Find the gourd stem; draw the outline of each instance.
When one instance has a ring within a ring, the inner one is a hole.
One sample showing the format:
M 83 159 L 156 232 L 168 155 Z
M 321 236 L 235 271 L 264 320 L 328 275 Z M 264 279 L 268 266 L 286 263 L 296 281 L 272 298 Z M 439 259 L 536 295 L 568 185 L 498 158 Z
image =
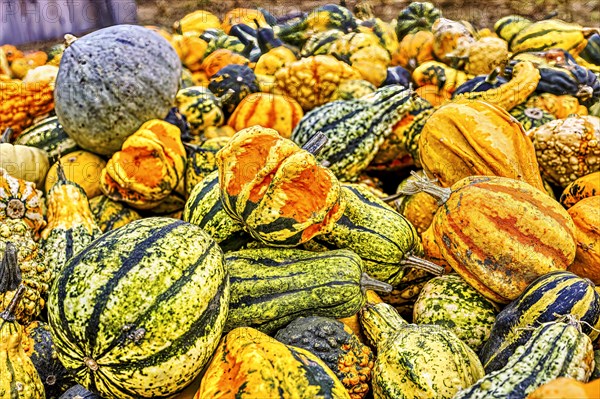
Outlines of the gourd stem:
M 497 82 L 497 78 L 499 75 L 501 71 L 502 70 L 498 67 L 497 67 L 489 74 L 488 74 L 485 80 L 486 82 L 490 84 L 494 84 Z
M 417 257 L 413 255 L 408 255 L 402 260 L 401 264 L 419 269 L 426 271 L 435 275 L 440 275 L 444 273 L 445 268 L 427 260 Z
M 3 133 L 1 137 L 0 138 L 0 143 L 11 143 L 11 139 L 13 134 L 13 131 L 9 126 Z
M 437 198 L 440 205 L 447 202 L 452 192 L 450 188 L 443 188 L 433 183 L 437 180 L 432 180 L 426 177 L 421 176 L 413 170 L 411 174 L 415 179 L 411 181 L 407 182 L 406 186 L 396 194 L 385 199 L 397 197 L 403 195 L 413 195 L 420 192 L 425 192 Z
M 64 41 L 65 47 L 68 47 L 72 45 L 78 38 L 75 36 L 71 34 L 66 34 L 64 37 Z
M 12 242 L 7 242 L 6 245 L 5 251 L 0 264 L 0 293 L 4 293 L 15 290 L 21 284 L 22 278 L 20 269 L 18 265 L 18 259 L 17 254 L 18 252 L 15 246 Z
M 392 203 L 397 200 L 406 195 L 408 195 L 404 193 L 400 192 L 383 198 L 382 201 L 388 203 Z
M 12 322 L 16 319 L 14 313 L 16 308 L 20 301 L 22 296 L 25 289 L 25 285 L 19 285 L 19 286 L 12 299 L 9 304 L 4 311 L 0 313 L 0 318 L 8 322 Z
M 61 183 L 66 183 L 67 180 L 64 171 L 62 164 L 59 159 L 57 163 L 57 171 L 58 181 L 63 182 Z
M 360 284 L 363 293 L 369 290 L 379 292 L 390 293 L 393 289 L 392 285 L 375 279 L 371 277 L 366 273 L 362 273 Z
M 308 140 L 301 148 L 314 155 L 318 155 L 321 152 L 328 140 L 327 136 L 323 133 L 319 131 Z
M 597 33 L 600 34 L 600 29 L 598 28 L 593 28 L 586 27 L 582 28 L 582 34 L 583 34 L 585 38 L 587 38 L 592 35 Z
M 586 101 L 593 97 L 593 88 L 587 85 L 583 85 L 581 86 L 580 86 L 577 93 L 576 92 L 576 97 L 583 101 Z

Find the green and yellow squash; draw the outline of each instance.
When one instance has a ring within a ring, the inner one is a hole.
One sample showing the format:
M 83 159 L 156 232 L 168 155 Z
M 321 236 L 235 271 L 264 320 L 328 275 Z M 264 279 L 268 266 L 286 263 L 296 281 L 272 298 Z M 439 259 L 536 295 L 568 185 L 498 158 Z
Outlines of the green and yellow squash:
M 186 145 L 187 158 L 185 173 L 185 193 L 189 196 L 196 185 L 202 181 L 208 175 L 217 170 L 216 153 L 228 143 L 229 138 L 225 137 L 215 137 L 207 140 L 198 145 L 194 145 L 190 144 Z
M 321 399 L 350 399 L 350 395 L 333 372 L 324 362 L 307 350 L 284 344 L 252 328 L 240 327 L 228 333 L 221 341 L 201 381 L 200 387 L 193 399 L 227 399 L 232 398 L 245 399 L 268 398 Z
M 395 310 L 392 306 L 383 302 L 374 304 L 370 300 L 360 313 L 360 320 L 366 335 L 373 342 L 377 344 L 377 355 L 373 371 L 373 396 L 378 399 L 398 399 L 421 398 L 452 399 L 457 392 L 470 386 L 484 375 L 484 371 L 476 354 L 451 331 L 441 326 L 408 324 Z
M 103 195 L 101 195 L 89 200 L 89 206 L 97 225 L 103 233 L 116 229 L 128 223 L 141 218 L 138 212 L 128 207 L 122 203 L 114 201 Z
M 555 321 L 562 316 L 569 315 L 581 321 L 581 328 L 584 333 L 589 334 L 592 340 L 598 337 L 599 331 L 594 329 L 600 328 L 600 294 L 594 290 L 594 286 L 589 280 L 581 278 L 570 272 L 562 271 L 547 274 L 532 282 L 522 294 L 499 313 L 494 324 L 489 338 L 479 353 L 482 362 L 487 372 L 497 371 L 504 367 L 517 348 L 529 341 L 533 333 L 532 329 L 546 323 Z
M 74 140 L 69 137 L 62 127 L 56 116 L 52 116 L 44 119 L 23 131 L 15 140 L 13 144 L 25 145 L 35 147 L 43 150 L 47 153 L 49 158 L 59 157 L 65 155 L 78 149 L 78 147 Z
M 534 107 L 530 107 L 523 103 L 510 111 L 510 114 L 518 120 L 526 131 L 540 126 L 555 119 L 554 115 L 543 109 Z
M 524 398 L 538 387 L 559 377 L 568 377 L 584 382 L 588 380 L 593 368 L 593 352 L 591 340 L 587 335 L 581 332 L 580 325 L 575 319 L 565 322 L 551 322 L 540 325 L 533 331 L 529 340 L 516 349 L 503 368 L 489 373 L 467 389 L 458 393 L 453 399 L 501 399 Z
M 172 396 L 196 378 L 216 347 L 227 315 L 229 292 L 228 276 L 223 264 L 222 252 L 214 241 L 198 227 L 179 220 L 168 218 L 147 218 L 134 221 L 121 228 L 107 233 L 80 252 L 67 263 L 55 282 L 49 296 L 48 319 L 60 361 L 86 389 L 97 392 L 104 398 L 164 398 Z
M 225 259 L 231 282 L 231 293 L 226 331 L 239 327 L 252 327 L 269 334 L 286 325 L 297 317 L 311 315 L 338 318 L 348 317 L 356 314 L 365 303 L 365 293 L 367 289 L 391 290 L 390 286 L 369 277 L 363 270 L 363 265 L 359 256 L 348 250 L 327 251 L 318 253 L 296 249 L 260 248 L 227 253 Z

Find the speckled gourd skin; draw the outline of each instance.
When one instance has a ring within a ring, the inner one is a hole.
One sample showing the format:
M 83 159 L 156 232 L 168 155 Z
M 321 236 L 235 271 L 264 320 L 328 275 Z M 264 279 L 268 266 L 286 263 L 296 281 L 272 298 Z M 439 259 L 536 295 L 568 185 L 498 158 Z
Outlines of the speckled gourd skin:
M 522 181 L 496 176 L 473 176 L 462 179 L 452 186 L 449 198 L 438 210 L 431 226 L 435 240 L 445 261 L 472 286 L 490 300 L 500 303 L 507 303 L 518 297 L 535 278 L 553 271 L 565 270 L 575 257 L 575 229 L 573 221 L 564 208 L 544 192 Z
M 186 148 L 188 155 L 185 172 L 185 191 L 188 196 L 194 191 L 195 186 L 201 182 L 208 175 L 217 170 L 216 153 L 228 143 L 229 137 L 215 137 L 207 140 L 198 146 Z
M 132 221 L 140 219 L 141 217 L 136 211 L 119 202 L 114 201 L 103 195 L 92 198 L 89 201 L 90 209 L 94 217 L 96 223 L 102 232 L 105 232 L 116 229 Z
M 452 331 L 474 351 L 478 351 L 489 337 L 497 312 L 496 306 L 489 301 L 473 288 L 457 274 L 450 274 L 436 277 L 427 282 L 422 289 L 414 305 L 413 312 L 413 321 L 417 324 L 430 324 L 443 326 Z
M 82 148 L 104 155 L 110 155 L 121 148 L 121 144 L 147 120 L 164 118 L 172 107 L 179 85 L 181 73 L 181 62 L 173 47 L 157 33 L 141 26 L 118 25 L 98 30 L 78 39 L 65 50 L 62 57 L 54 93 L 56 113 L 65 130 Z
M 94 240 L 100 236 L 102 232 L 96 223 L 90 208 L 86 194 L 80 186 L 70 181 L 59 181 L 52 188 L 48 194 L 47 205 L 47 212 L 48 224 L 41 234 L 42 243 L 48 267 L 52 274 L 54 280 L 68 260 L 85 248 Z
M 198 227 L 182 221 L 169 218 L 148 218 L 135 221 L 104 235 L 69 261 L 56 281 L 49 296 L 48 318 L 60 361 L 75 377 L 76 381 L 88 389 L 96 391 L 104 398 L 158 398 L 169 397 L 181 390 L 198 375 L 216 347 L 227 315 L 229 296 L 228 274 L 223 265 L 222 252 L 214 241 Z
M 252 328 L 240 327 L 229 332 L 221 341 L 202 379 L 199 389 L 193 399 L 226 399 L 235 397 L 241 399 L 268 398 L 319 399 L 350 399 L 349 394 L 333 372 L 316 356 L 304 349 L 284 344 Z
M 486 375 L 469 388 L 457 394 L 453 399 L 501 399 L 524 398 L 538 387 L 559 377 L 568 377 L 579 381 L 586 382 L 591 374 L 593 368 L 594 354 L 590 338 L 579 330 L 577 325 L 561 322 L 543 324 L 537 328 L 527 343 L 518 347 L 504 368 L 490 373 Z
M 11 322 L 0 318 L 0 399 L 44 399 L 45 397 L 43 385 L 37 372 L 32 362 L 23 349 L 21 345 L 23 334 L 23 327 L 16 321 Z

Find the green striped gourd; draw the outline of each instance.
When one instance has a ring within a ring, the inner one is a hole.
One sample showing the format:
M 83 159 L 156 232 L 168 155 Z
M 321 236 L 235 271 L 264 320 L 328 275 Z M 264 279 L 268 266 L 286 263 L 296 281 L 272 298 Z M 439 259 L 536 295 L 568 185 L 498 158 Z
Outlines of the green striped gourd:
M 207 140 L 198 146 L 187 145 L 186 151 L 188 156 L 187 159 L 185 174 L 185 191 L 188 195 L 193 191 L 194 187 L 213 171 L 217 170 L 216 157 L 216 153 L 228 143 L 229 137 L 216 137 Z
M 216 347 L 227 315 L 229 295 L 229 285 L 221 250 L 211 237 L 196 226 L 176 219 L 155 217 L 137 220 L 105 234 L 69 261 L 55 282 L 49 296 L 48 317 L 60 361 L 86 389 L 97 392 L 104 398 L 162 398 L 171 396 L 184 388 L 198 375 Z
M 451 331 L 441 326 L 407 324 L 391 305 L 382 302 L 375 304 L 369 303 L 360 311 L 360 319 L 363 330 L 373 343 L 377 343 L 377 355 L 373 370 L 372 384 L 375 399 L 410 399 L 417 398 L 439 399 L 444 398 L 451 399 L 459 390 L 467 388 L 484 376 L 484 370 L 476 354 Z
M 457 394 L 454 399 L 503 399 L 524 398 L 538 387 L 559 377 L 568 377 L 587 383 L 593 368 L 593 352 L 591 340 L 587 335 L 581 332 L 580 327 L 577 321 L 568 322 L 552 322 L 544 324 L 535 329 L 527 342 L 517 348 L 503 368 L 488 374 L 469 388 Z
M 114 201 L 104 195 L 100 195 L 89 200 L 90 209 L 98 226 L 102 232 L 105 232 L 116 229 L 132 221 L 140 219 L 142 217 L 136 211 L 128 207 L 123 203 Z
M 457 274 L 449 274 L 432 278 L 423 287 L 413 309 L 413 321 L 417 324 L 431 324 L 443 326 L 452 331 L 474 351 L 478 351 L 489 337 L 497 312 L 496 306 L 473 288 Z
M 218 176 L 218 171 L 214 171 L 197 184 L 191 192 L 185 206 L 182 218 L 185 221 L 199 226 L 210 235 L 221 247 L 225 251 L 238 250 L 245 244 L 251 240 L 250 235 L 244 231 L 242 224 L 232 219 L 224 210 L 220 195 L 220 190 Z
M 362 258 L 367 273 L 378 280 L 384 281 L 395 286 L 400 283 L 405 274 L 410 267 L 420 268 L 435 274 L 440 274 L 444 268 L 417 258 L 423 254 L 423 249 L 416 230 L 409 221 L 362 186 L 355 184 L 347 184 L 342 186 L 342 195 L 346 203 L 346 208 L 343 215 L 336 223 L 331 233 L 315 237 L 312 241 L 329 249 L 338 248 L 350 249 Z
M 411 91 L 399 85 L 392 85 L 380 88 L 375 92 L 354 100 L 343 100 L 331 102 L 310 111 L 302 118 L 292 133 L 291 139 L 300 145 L 304 144 L 318 132 L 322 132 L 328 139 L 327 143 L 316 157 L 320 161 L 326 161 L 337 178 L 344 181 L 354 181 L 373 159 L 385 138 L 391 134 L 393 126 L 409 112 L 414 104 Z
M 570 315 L 582 321 L 582 331 L 590 335 L 593 340 L 598 337 L 600 325 L 600 294 L 594 290 L 594 286 L 589 280 L 581 278 L 571 272 L 561 271 L 547 274 L 532 282 L 520 296 L 504 308 L 498 315 L 494 324 L 489 338 L 481 350 L 479 355 L 485 368 L 488 373 L 502 369 L 507 363 L 517 348 L 529 341 L 533 333 L 531 329 L 537 327 L 541 324 L 555 321 L 563 315 Z
M 60 162 L 58 166 L 58 180 L 49 191 L 47 197 L 47 215 L 48 223 L 41 234 L 42 244 L 45 254 L 48 267 L 54 278 L 59 274 L 65 263 L 103 233 L 96 223 L 90 208 L 88 200 L 84 190 L 77 184 L 66 179 Z
M 530 107 L 525 104 L 522 104 L 510 110 L 510 114 L 518 120 L 523 126 L 526 131 L 540 126 L 546 123 L 556 119 L 552 114 L 547 111 L 540 108 Z
M 389 286 L 372 279 L 363 272 L 363 265 L 359 256 L 349 250 L 338 250 L 317 253 L 295 249 L 260 248 L 231 252 L 225 255 L 226 265 L 230 275 L 231 293 L 226 331 L 243 326 L 252 327 L 269 334 L 286 325 L 297 317 L 310 315 L 336 318 L 353 317 L 365 303 L 365 289 L 392 290 Z
M 14 144 L 31 146 L 42 149 L 46 151 L 50 159 L 62 156 L 75 151 L 79 149 L 74 140 L 69 137 L 62 127 L 56 116 L 52 116 L 45 119 L 23 131 L 15 140 Z
M 586 45 L 579 55 L 584 60 L 593 64 L 600 65 L 600 33 L 596 33 L 589 37 Z

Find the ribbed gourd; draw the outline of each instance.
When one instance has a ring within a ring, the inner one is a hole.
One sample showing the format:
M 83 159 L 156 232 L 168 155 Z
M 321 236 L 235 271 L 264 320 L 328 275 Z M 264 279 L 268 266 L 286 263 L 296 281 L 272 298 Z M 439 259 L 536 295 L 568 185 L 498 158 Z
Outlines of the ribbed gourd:
M 243 224 L 248 232 L 256 239 L 266 244 L 284 247 L 293 247 L 309 240 L 319 234 L 329 231 L 342 214 L 345 208 L 339 182 L 331 171 L 319 164 L 311 152 L 301 148 L 291 141 L 280 136 L 276 130 L 255 126 L 238 132 L 217 155 L 217 164 L 219 171 L 219 182 L 224 210 L 235 220 Z
M 377 348 L 377 355 L 373 371 L 373 391 L 375 399 L 444 398 L 451 399 L 460 390 L 469 387 L 484 375 L 484 371 L 476 354 L 451 331 L 441 326 L 408 324 L 396 311 L 392 306 L 383 302 L 379 303 L 368 301 L 366 306 L 360 312 L 360 321 L 366 336 Z
M 420 31 L 426 31 L 431 30 L 432 25 L 437 19 L 442 17 L 442 12 L 431 3 L 429 2 L 411 2 L 406 8 L 402 9 L 399 15 L 398 15 L 395 29 L 398 39 L 401 40 L 408 34 Z
M 565 270 L 574 260 L 576 247 L 574 222 L 563 207 L 545 192 L 519 180 L 494 176 L 470 176 L 459 181 L 450 188 L 441 188 L 422 178 L 414 182 L 412 192 L 425 191 L 437 197 L 443 203 L 437 211 L 431 226 L 433 237 L 443 259 L 464 279 L 487 298 L 497 303 L 507 303 L 517 298 L 535 278 L 553 271 Z
M 334 319 L 318 316 L 298 317 L 284 328 L 278 331 L 274 338 L 283 343 L 308 350 L 323 361 L 336 375 L 348 391 L 352 399 L 362 399 L 369 391 L 369 383 L 371 379 L 371 371 L 373 367 L 374 356 L 370 348 L 361 342 L 348 326 Z
M 344 214 L 334 226 L 331 232 L 314 238 L 313 242 L 330 249 L 337 248 L 343 248 L 351 250 L 360 256 L 364 263 L 365 271 L 374 278 L 395 285 L 399 284 L 407 271 L 412 267 L 419 268 L 435 274 L 440 274 L 444 268 L 418 258 L 423 254 L 420 240 L 414 227 L 401 215 L 360 185 L 342 185 L 342 191 L 346 204 Z
M 580 325 L 576 320 L 568 320 L 564 322 L 552 322 L 544 324 L 536 328 L 528 341 L 517 348 L 504 367 L 496 371 L 489 373 L 470 387 L 458 393 L 454 399 L 501 399 L 524 398 L 538 387 L 559 377 L 569 377 L 584 382 L 588 380 L 593 367 L 593 351 L 590 338 L 585 334 L 581 332 Z
M 229 138 L 225 137 L 215 137 L 207 140 L 198 145 L 186 144 L 187 159 L 185 173 L 185 193 L 189 196 L 195 186 L 207 176 L 218 169 L 217 165 L 216 156 L 217 152 L 229 142 Z
M 260 248 L 230 252 L 225 255 L 225 261 L 229 274 L 231 289 L 228 317 L 225 330 L 229 331 L 238 327 L 251 327 L 269 334 L 286 325 L 297 317 L 311 315 L 338 318 L 348 317 L 356 314 L 365 303 L 365 293 L 367 289 L 391 291 L 391 286 L 370 278 L 364 271 L 362 261 L 358 255 L 348 250 L 336 250 L 317 253 L 298 249 L 284 249 Z
M 22 180 L 12 176 L 4 169 L 0 167 L 0 221 L 4 223 L 11 220 L 20 220 L 24 222 L 31 231 L 33 238 L 37 240 L 42 229 L 47 225 L 43 215 L 44 209 L 44 200 L 42 192 L 36 188 L 35 183 Z
M 432 222 L 439 205 L 436 199 L 430 195 L 424 192 L 419 192 L 412 194 L 401 192 L 416 178 L 411 175 L 401 182 L 397 189 L 397 194 L 393 197 L 399 197 L 393 201 L 393 207 L 409 221 L 415 228 L 420 236 L 428 229 Z M 426 177 L 425 171 L 420 170 L 415 173 L 423 177 Z
M 50 159 L 59 156 L 65 155 L 78 149 L 77 145 L 74 140 L 69 137 L 62 127 L 56 116 L 52 116 L 44 119 L 23 131 L 15 140 L 13 144 L 25 145 L 39 148 L 45 151 Z
M 216 399 L 237 398 L 242 399 L 287 397 L 297 399 L 350 399 L 350 396 L 340 381 L 324 362 L 307 350 L 284 344 L 252 328 L 242 327 L 231 331 L 222 339 L 202 379 L 199 389 L 193 399 Z
M 373 93 L 354 100 L 332 102 L 315 109 L 304 116 L 292 133 L 291 139 L 300 145 L 305 143 L 318 132 L 324 133 L 328 140 L 324 147 L 317 157 L 318 161 L 327 161 L 332 172 L 342 181 L 355 181 L 375 156 L 379 148 L 387 136 L 391 134 L 393 125 L 401 119 L 412 109 L 414 102 L 410 90 L 398 85 L 382 87 Z
M 45 398 L 44 387 L 36 370 L 32 362 L 24 351 L 22 346 L 23 332 L 23 327 L 16 321 L 15 312 L 17 306 L 24 292 L 24 288 L 18 281 L 15 287 L 10 287 L 15 290 L 15 295 L 5 310 L 0 313 L 0 372 L 2 376 L 0 380 L 0 398 L 5 399 L 23 398 L 24 399 L 41 399 Z M 2 289 L 2 294 L 6 293 Z
M 60 361 L 86 389 L 97 392 L 104 398 L 168 397 L 178 392 L 196 378 L 218 344 L 227 313 L 229 296 L 228 276 L 223 264 L 222 252 L 214 241 L 198 227 L 176 219 L 153 217 L 135 221 L 103 235 L 69 261 L 55 282 L 49 296 L 48 319 Z
M 592 340 L 596 339 L 599 333 L 597 329 L 600 325 L 600 294 L 594 290 L 594 286 L 589 280 L 583 279 L 567 271 L 548 273 L 532 282 L 522 294 L 499 313 L 494 324 L 489 338 L 479 353 L 482 362 L 487 372 L 497 371 L 504 367 L 518 347 L 527 343 L 530 339 L 535 328 L 545 323 L 554 322 L 562 316 L 569 315 L 581 321 L 581 331 L 585 334 L 589 334 Z
M 443 326 L 452 331 L 474 351 L 478 351 L 488 339 L 497 314 L 496 306 L 480 294 L 458 275 L 453 273 L 432 278 L 424 285 L 414 305 L 413 312 L 413 323 L 418 324 L 431 324 Z
M 443 187 L 448 187 L 465 177 L 476 175 L 502 176 L 526 182 L 539 189 L 544 190 L 543 182 L 539 171 L 534 147 L 521 125 L 505 110 L 481 100 L 458 99 L 439 108 L 429 117 L 422 130 L 419 140 L 419 159 L 427 175 L 437 179 Z
M 61 165 L 59 163 L 58 170 L 59 181 L 50 189 L 47 199 L 47 215 L 48 223 L 41 235 L 42 243 L 47 262 L 47 266 L 52 274 L 53 279 L 60 273 L 65 263 L 102 234 L 91 211 L 87 196 L 81 187 L 75 183 L 66 179 Z
M 0 287 L 4 287 L 0 292 L 0 310 L 6 309 L 15 294 L 14 287 L 9 289 L 6 285 L 10 285 L 14 279 L 10 276 L 18 276 L 22 279 L 25 290 L 22 298 L 13 312 L 19 323 L 26 325 L 37 317 L 45 306 L 47 293 L 52 282 L 51 274 L 46 265 L 44 254 L 38 243 L 34 241 L 27 225 L 21 220 L 8 220 L 0 223 L 0 256 L 2 260 L 1 266 Z
M 526 131 L 543 125 L 546 123 L 556 119 L 552 114 L 547 111 L 543 109 L 534 107 L 530 107 L 523 103 L 510 111 L 510 114 L 518 120 Z

